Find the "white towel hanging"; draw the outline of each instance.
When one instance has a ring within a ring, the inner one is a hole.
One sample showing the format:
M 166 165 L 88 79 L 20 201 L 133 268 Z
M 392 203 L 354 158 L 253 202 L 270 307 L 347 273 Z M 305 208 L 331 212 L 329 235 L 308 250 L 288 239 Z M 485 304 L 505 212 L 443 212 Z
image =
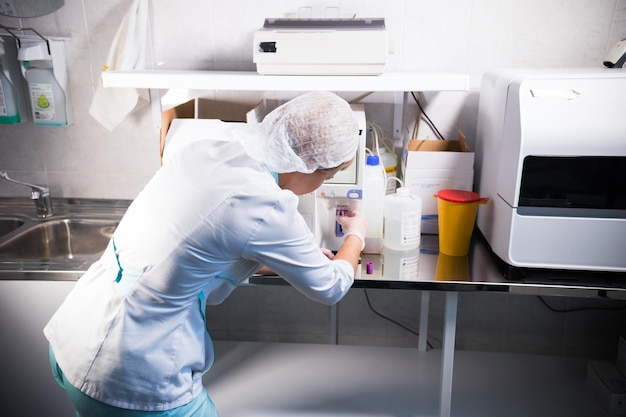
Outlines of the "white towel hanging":
M 141 70 L 145 68 L 149 20 L 149 0 L 134 0 L 116 34 L 111 46 L 104 66 L 103 71 L 114 70 Z M 88 113 L 109 130 L 113 130 L 130 113 L 142 107 L 149 102 L 148 92 L 144 89 L 124 88 L 104 88 L 100 79 Z

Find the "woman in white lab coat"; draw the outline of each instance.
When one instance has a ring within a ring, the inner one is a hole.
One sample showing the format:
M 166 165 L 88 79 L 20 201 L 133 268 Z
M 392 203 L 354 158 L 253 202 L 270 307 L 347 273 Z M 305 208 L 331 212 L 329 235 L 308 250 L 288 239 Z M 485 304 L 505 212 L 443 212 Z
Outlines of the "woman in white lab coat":
M 222 133 L 224 137 L 192 142 L 170 154 L 161 168 L 133 202 L 116 230 L 104 254 L 83 276 L 43 330 L 49 342 L 53 373 L 76 407 L 78 416 L 169 416 L 216 416 L 216 411 L 202 384 L 202 377 L 214 361 L 212 342 L 206 330 L 205 305 L 220 303 L 243 281 L 264 266 L 278 274 L 305 295 L 319 302 L 333 305 L 344 296 L 353 282 L 366 229 L 365 217 L 355 212 L 338 219 L 345 231 L 345 241 L 335 256 L 321 251 L 297 209 L 298 195 L 311 192 L 353 160 L 358 145 L 357 124 L 349 105 L 333 93 L 313 92 L 298 97 L 273 110 L 260 124 L 235 124 Z

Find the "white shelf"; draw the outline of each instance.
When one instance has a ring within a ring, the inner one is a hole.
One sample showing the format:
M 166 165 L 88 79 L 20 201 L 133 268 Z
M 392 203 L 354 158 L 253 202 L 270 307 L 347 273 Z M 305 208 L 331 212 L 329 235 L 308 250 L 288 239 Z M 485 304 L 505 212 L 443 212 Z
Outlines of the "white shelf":
M 433 91 L 467 91 L 469 87 L 469 76 L 465 74 L 451 73 L 386 73 L 379 76 L 290 76 L 260 75 L 255 72 L 233 71 L 160 70 L 148 70 L 144 71 L 106 71 L 101 74 L 104 87 L 116 87 L 160 89 L 221 90 L 244 91 L 312 91 L 316 90 L 337 91 L 376 91 L 380 92 Z

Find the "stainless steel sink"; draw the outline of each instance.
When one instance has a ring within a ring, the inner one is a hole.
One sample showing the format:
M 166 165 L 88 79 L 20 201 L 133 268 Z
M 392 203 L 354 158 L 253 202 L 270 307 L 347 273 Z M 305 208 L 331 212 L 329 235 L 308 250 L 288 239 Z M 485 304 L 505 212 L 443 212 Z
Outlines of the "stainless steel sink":
M 0 243 L 0 259 L 47 260 L 59 258 L 73 259 L 77 256 L 98 254 L 104 251 L 118 223 L 118 221 L 92 219 L 66 218 L 49 220 L 27 227 L 7 240 Z
M 23 279 L 36 280 L 76 280 L 98 259 L 108 244 L 113 233 L 131 202 L 127 200 L 54 199 L 54 214 L 50 217 L 43 219 L 37 217 L 31 201 L 24 199 L 0 198 L 0 280 L 19 280 Z
M 24 225 L 24 221 L 16 218 L 0 218 L 0 237 L 8 234 L 15 230 Z

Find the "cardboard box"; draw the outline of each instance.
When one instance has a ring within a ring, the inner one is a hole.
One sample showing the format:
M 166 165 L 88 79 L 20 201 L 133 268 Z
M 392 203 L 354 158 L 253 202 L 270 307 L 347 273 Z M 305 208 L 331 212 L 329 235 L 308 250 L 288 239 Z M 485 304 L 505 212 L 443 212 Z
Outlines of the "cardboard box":
M 197 98 L 178 105 L 162 112 L 161 116 L 160 139 L 160 156 L 163 157 L 163 153 L 166 143 L 167 134 L 170 126 L 173 120 L 182 118 L 203 119 L 216 119 L 228 122 L 246 122 L 246 114 L 253 106 L 246 104 Z
M 404 186 L 409 188 L 412 195 L 419 196 L 422 200 L 422 233 L 431 234 L 438 234 L 438 218 L 437 199 L 432 196 L 442 189 L 457 189 L 471 191 L 473 187 L 474 165 L 474 153 L 469 151 L 466 139 L 461 130 L 457 131 L 458 140 L 420 140 L 412 139 L 408 141 L 407 148 L 403 156 L 403 176 Z
M 613 363 L 601 361 L 589 361 L 587 371 L 587 384 L 601 404 L 610 414 L 619 415 L 626 415 L 626 379 L 624 376 Z

